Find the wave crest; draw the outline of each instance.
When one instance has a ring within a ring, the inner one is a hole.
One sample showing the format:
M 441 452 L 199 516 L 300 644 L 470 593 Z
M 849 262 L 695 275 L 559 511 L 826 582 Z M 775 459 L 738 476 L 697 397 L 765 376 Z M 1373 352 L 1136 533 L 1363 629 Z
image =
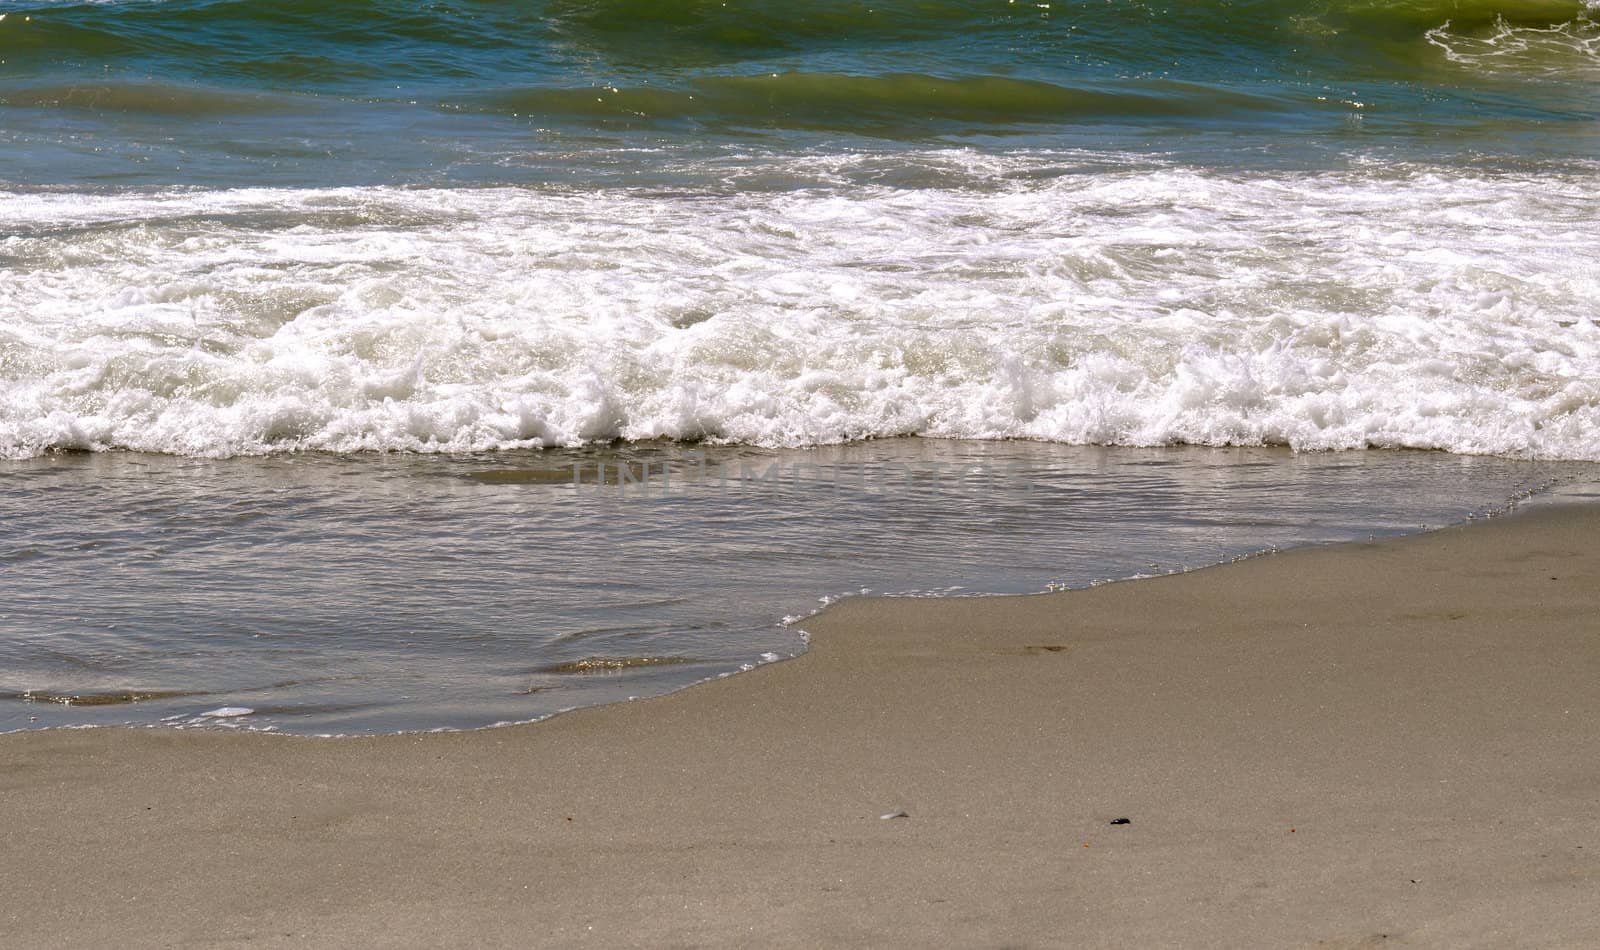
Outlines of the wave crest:
M 866 76 L 808 73 L 774 73 L 769 75 L 707 77 L 691 81 L 682 89 L 654 87 L 520 90 L 469 100 L 462 108 L 483 108 L 520 115 L 730 123 L 768 128 L 828 128 L 874 132 L 926 132 L 932 123 L 957 122 L 999 128 L 1007 124 L 1115 117 L 1135 119 L 1201 117 L 1289 110 L 1291 105 L 1271 96 L 1227 90 L 1203 84 L 1155 80 L 1110 87 L 1075 87 L 997 76 L 942 77 L 916 74 Z
M 0 195 L 0 220 L 10 222 L 0 310 L 20 317 L 0 330 L 0 453 L 18 457 L 58 448 L 122 448 L 202 456 L 306 449 L 454 451 L 664 438 L 785 446 L 907 434 L 1125 444 L 1286 444 L 1301 448 L 1413 447 L 1562 458 L 1600 458 L 1600 279 L 1591 170 L 1523 178 L 1413 169 L 1304 174 L 1220 174 L 1157 166 L 1063 176 L 1057 156 L 993 158 L 961 150 L 922 157 L 945 165 L 941 187 L 778 190 L 569 191 L 546 189 L 177 192 L 156 196 Z M 803 159 L 814 170 L 868 159 L 821 155 Z
M 1600 24 L 1586 16 L 1551 25 L 1518 25 L 1502 17 L 1495 18 L 1493 23 L 1476 29 L 1462 28 L 1450 22 L 1426 33 L 1427 40 L 1452 62 L 1480 73 L 1551 78 L 1600 78 Z

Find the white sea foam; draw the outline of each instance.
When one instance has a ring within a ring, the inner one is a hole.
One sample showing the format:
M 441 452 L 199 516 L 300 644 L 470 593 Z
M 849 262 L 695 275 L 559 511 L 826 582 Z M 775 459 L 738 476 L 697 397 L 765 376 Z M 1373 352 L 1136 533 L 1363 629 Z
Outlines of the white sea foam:
M 1481 73 L 1497 73 L 1558 78 L 1600 78 L 1600 23 L 1591 18 L 1598 6 L 1590 5 L 1587 15 L 1562 23 L 1545 26 L 1514 25 L 1501 18 L 1489 29 L 1471 33 L 1456 32 L 1449 22 L 1426 33 L 1427 41 L 1440 50 L 1448 61 Z
M 1212 173 L 1171 166 L 1059 175 L 1046 157 L 984 158 L 953 151 L 940 160 L 971 165 L 969 180 L 922 188 L 686 189 L 676 192 L 534 189 L 224 191 L 105 195 L 0 192 L 0 455 L 23 458 L 53 448 L 120 448 L 209 456 L 305 449 L 459 451 L 666 436 L 785 446 L 907 434 L 1125 444 L 1286 444 L 1301 448 L 1415 447 L 1560 458 L 1600 458 L 1600 218 L 1593 201 L 1600 172 L 1583 169 L 1524 175 L 1365 167 L 1326 173 Z

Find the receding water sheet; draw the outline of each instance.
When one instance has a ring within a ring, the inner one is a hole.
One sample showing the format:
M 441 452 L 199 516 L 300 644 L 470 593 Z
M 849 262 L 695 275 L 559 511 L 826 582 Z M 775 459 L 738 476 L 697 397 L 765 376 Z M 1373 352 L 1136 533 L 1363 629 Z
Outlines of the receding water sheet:
M 861 592 L 938 595 L 1028 591 L 1193 568 L 1276 547 L 1413 531 L 1494 513 L 1527 494 L 1592 467 L 1417 452 L 1301 453 L 1265 448 L 1116 448 L 906 439 L 789 451 L 651 444 L 609 450 L 510 452 L 466 457 L 301 455 L 207 460 L 125 453 L 53 455 L 0 465 L 0 729 L 131 722 L 342 733 L 477 727 L 668 690 L 804 650 L 800 619 L 830 597 Z

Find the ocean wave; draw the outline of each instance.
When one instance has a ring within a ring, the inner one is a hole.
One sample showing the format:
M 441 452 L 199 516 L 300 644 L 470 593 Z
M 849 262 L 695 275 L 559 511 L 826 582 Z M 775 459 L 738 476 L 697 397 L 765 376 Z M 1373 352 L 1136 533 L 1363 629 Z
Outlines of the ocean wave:
M 135 113 L 179 117 L 199 117 L 225 115 L 254 115 L 297 111 L 306 107 L 303 98 L 279 95 L 190 86 L 174 83 L 135 81 L 117 82 L 29 83 L 20 85 L 0 86 L 0 105 L 24 108 L 82 110 L 96 112 Z
M 1501 17 L 1476 29 L 1461 28 L 1451 21 L 1426 33 L 1429 42 L 1441 51 L 1450 62 L 1481 72 L 1549 78 L 1600 78 L 1600 23 L 1584 16 L 1551 25 L 1517 25 Z
M 633 48 L 634 55 L 661 55 L 670 44 L 702 51 L 766 51 L 804 48 L 819 42 L 906 42 L 957 34 L 970 37 L 996 33 L 1071 31 L 1110 28 L 1142 30 L 1158 47 L 1174 43 L 1172 35 L 1184 36 L 1196 48 L 1277 31 L 1304 42 L 1306 36 L 1354 25 L 1415 34 L 1448 20 L 1476 26 L 1504 19 L 1519 24 L 1549 25 L 1571 20 L 1589 8 L 1584 0 L 1198 0 L 1183 4 L 1109 3 L 1091 0 L 1022 4 L 1007 0 L 912 0 L 867 4 L 858 0 L 822 0 L 802 5 L 773 0 L 549 0 L 543 14 L 563 31 L 595 41 Z
M 183 76 L 221 77 L 281 89 L 375 88 L 373 83 L 396 79 L 422 83 L 485 82 L 509 76 L 552 81 L 574 73 L 611 80 L 620 72 L 672 81 L 674 72 L 747 61 L 786 66 L 791 71 L 825 72 L 828 58 L 843 53 L 874 72 L 906 71 L 908 60 L 936 60 L 967 72 L 1011 67 L 1043 79 L 1063 68 L 1154 71 L 1238 66 L 1242 55 L 1273 69 L 1330 57 L 1347 68 L 1375 56 L 1392 67 L 1395 41 L 1419 55 L 1428 49 L 1424 34 L 1447 23 L 1470 32 L 1504 22 L 1515 28 L 1554 28 L 1580 19 L 1590 7 L 1580 0 L 1219 0 L 1170 5 L 1076 0 L 1036 3 L 923 0 L 870 4 L 854 0 L 825 0 L 804 4 L 764 0 L 556 0 L 519 4 L 480 0 L 424 5 L 394 0 L 350 0 L 332 5 L 314 0 L 179 0 L 96 3 L 25 2 L 0 12 L 0 57 L 14 70 L 95 67 L 125 68 L 164 78 Z
M 1486 25 L 1501 21 L 1530 25 L 1551 25 L 1572 20 L 1583 15 L 1593 7 L 1592 0 L 1329 0 L 1308 6 L 1310 10 L 1332 21 L 1360 22 L 1368 24 L 1386 23 L 1409 29 L 1434 27 L 1447 20 L 1470 26 Z
M 1148 80 L 1101 87 L 1076 87 L 998 76 L 941 77 L 916 73 L 868 76 L 790 72 L 747 76 L 720 76 L 695 79 L 682 89 L 612 86 L 578 89 L 533 89 L 502 92 L 464 100 L 457 108 L 482 108 L 524 116 L 730 123 L 764 128 L 835 129 L 882 134 L 898 129 L 922 134 L 942 123 L 966 123 L 986 127 L 1092 119 L 1149 120 L 1292 112 L 1309 106 L 1313 97 L 1301 94 L 1298 101 L 1261 93 L 1252 94 L 1198 83 Z
M 901 435 L 1118 444 L 1284 444 L 1303 449 L 1402 447 L 1574 459 L 1600 459 L 1600 252 L 1595 249 L 1594 170 L 1524 176 L 1371 165 L 1324 173 L 1227 173 L 1145 164 L 1089 175 L 1051 174 L 1062 158 L 949 151 L 920 159 L 945 165 L 939 188 L 848 187 L 746 192 L 716 186 L 665 191 L 534 188 L 173 191 L 153 194 L 0 193 L 0 313 L 0 454 L 20 458 L 56 449 L 125 449 L 205 456 L 308 450 L 464 451 L 664 438 L 787 446 Z M 871 157 L 822 155 L 801 159 L 815 176 Z

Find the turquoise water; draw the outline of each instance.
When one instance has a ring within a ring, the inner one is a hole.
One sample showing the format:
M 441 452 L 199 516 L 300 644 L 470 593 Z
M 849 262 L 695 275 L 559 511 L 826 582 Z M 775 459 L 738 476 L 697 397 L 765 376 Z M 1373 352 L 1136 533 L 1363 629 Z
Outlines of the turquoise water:
M 1487 153 L 1497 161 L 1593 157 L 1600 30 L 1580 2 L 1453 0 L 1150 3 L 1096 0 L 865 3 L 695 2 L 479 2 L 168 0 L 47 3 L 0 3 L 0 139 L 7 151 L 0 184 L 277 185 L 672 180 L 656 149 L 672 150 L 676 162 L 740 152 L 904 148 L 956 143 L 998 148 L 1117 148 L 1235 163 L 1322 162 L 1365 148 L 1413 158 Z

